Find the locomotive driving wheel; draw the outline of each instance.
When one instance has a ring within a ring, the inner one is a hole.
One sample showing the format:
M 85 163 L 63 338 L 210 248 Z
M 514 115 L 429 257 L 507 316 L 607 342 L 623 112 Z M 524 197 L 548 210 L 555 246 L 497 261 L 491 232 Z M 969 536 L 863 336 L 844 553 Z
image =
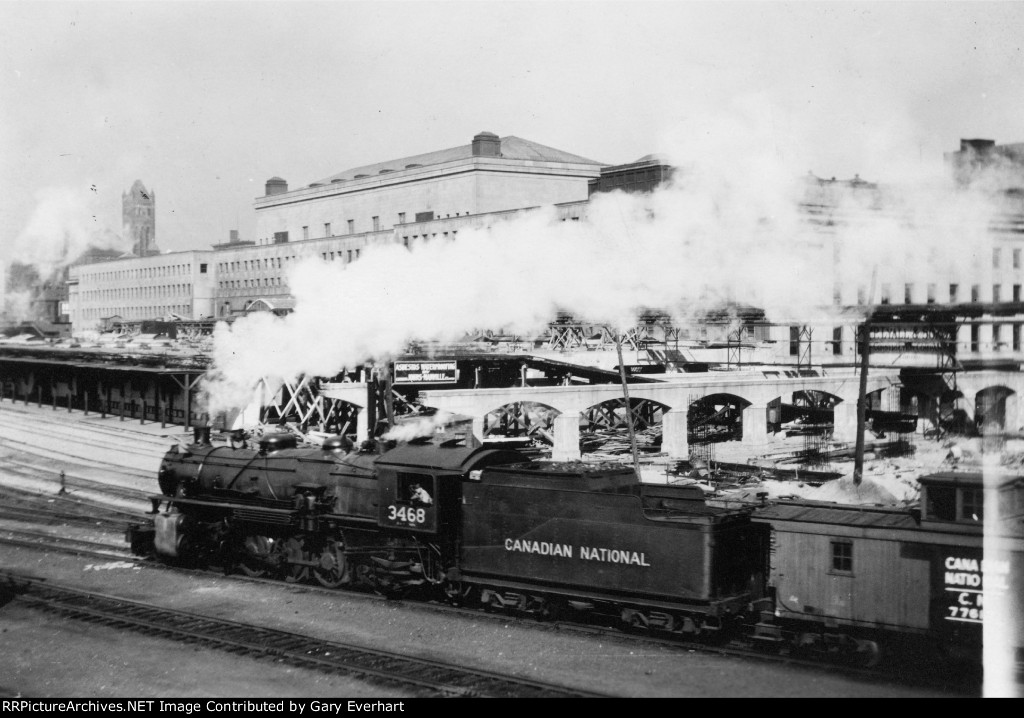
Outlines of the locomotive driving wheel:
M 350 578 L 349 566 L 344 553 L 344 546 L 339 540 L 329 540 L 317 557 L 317 565 L 313 567 L 313 574 L 318 582 L 322 585 L 329 588 L 336 588 L 349 582 Z
M 238 565 L 241 572 L 250 577 L 258 578 L 266 575 L 273 548 L 274 541 L 267 536 L 255 535 L 245 536 L 242 542 L 241 556 Z
M 273 551 L 273 560 L 280 568 L 285 582 L 296 583 L 308 579 L 309 575 L 308 555 L 304 546 L 304 538 L 300 536 L 295 536 L 274 542 Z

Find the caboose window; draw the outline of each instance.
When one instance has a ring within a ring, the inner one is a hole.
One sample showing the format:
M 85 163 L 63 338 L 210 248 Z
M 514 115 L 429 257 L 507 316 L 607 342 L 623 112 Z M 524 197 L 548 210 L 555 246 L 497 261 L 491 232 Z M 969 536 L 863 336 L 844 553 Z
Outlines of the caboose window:
M 845 541 L 832 541 L 831 545 L 832 567 L 833 571 L 849 573 L 853 571 L 853 546 L 851 542 Z
M 952 487 L 929 486 L 927 490 L 927 500 L 926 504 L 927 518 L 937 520 L 956 521 L 956 489 Z
M 974 521 L 982 521 L 983 517 L 983 491 L 979 489 L 965 489 L 961 491 L 961 509 L 960 516 L 961 520 Z

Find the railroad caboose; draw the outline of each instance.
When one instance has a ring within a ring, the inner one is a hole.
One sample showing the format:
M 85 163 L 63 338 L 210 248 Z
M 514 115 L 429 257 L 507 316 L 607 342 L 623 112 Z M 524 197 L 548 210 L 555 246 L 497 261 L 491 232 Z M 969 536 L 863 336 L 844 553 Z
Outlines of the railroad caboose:
M 980 657 L 984 621 L 998 621 L 998 633 L 1016 648 L 1024 645 L 1020 596 L 1024 593 L 1024 479 L 1008 476 L 984 476 L 980 473 L 944 472 L 920 478 L 920 507 L 908 509 L 783 500 L 758 510 L 753 519 L 772 527 L 772 560 L 770 582 L 776 597 L 775 615 L 779 625 L 814 625 L 895 645 L 900 637 L 915 636 L 919 642 L 973 659 Z M 986 613 L 986 604 L 1000 606 L 999 614 Z

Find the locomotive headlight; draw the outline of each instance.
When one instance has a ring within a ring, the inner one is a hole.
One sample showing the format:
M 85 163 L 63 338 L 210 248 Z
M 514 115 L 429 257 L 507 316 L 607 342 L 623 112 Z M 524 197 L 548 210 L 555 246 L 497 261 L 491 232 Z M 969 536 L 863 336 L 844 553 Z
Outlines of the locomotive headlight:
M 469 480 L 478 482 L 482 480 L 482 470 L 471 470 L 468 476 Z

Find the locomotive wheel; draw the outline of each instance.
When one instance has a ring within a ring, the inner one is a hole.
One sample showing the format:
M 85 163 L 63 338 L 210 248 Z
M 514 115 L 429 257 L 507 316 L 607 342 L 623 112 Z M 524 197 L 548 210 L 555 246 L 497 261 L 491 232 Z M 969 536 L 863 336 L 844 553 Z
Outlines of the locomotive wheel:
M 292 537 L 274 543 L 275 553 L 282 571 L 284 580 L 290 583 L 296 583 L 308 579 L 309 573 L 309 566 L 295 563 L 308 560 L 308 555 L 304 548 L 304 540 L 300 537 Z
M 273 548 L 273 540 L 265 536 L 251 535 L 245 537 L 242 544 L 241 559 L 239 563 L 239 568 L 241 572 L 250 577 L 258 578 L 266 575 L 268 562 Z
M 349 582 L 349 566 L 344 553 L 344 547 L 339 541 L 330 540 L 318 556 L 318 565 L 313 568 L 313 573 L 317 581 L 322 585 L 329 588 L 336 588 Z
M 542 603 L 538 610 L 538 615 L 541 620 L 555 622 L 561 619 L 567 606 L 562 600 L 554 598 L 542 599 Z

